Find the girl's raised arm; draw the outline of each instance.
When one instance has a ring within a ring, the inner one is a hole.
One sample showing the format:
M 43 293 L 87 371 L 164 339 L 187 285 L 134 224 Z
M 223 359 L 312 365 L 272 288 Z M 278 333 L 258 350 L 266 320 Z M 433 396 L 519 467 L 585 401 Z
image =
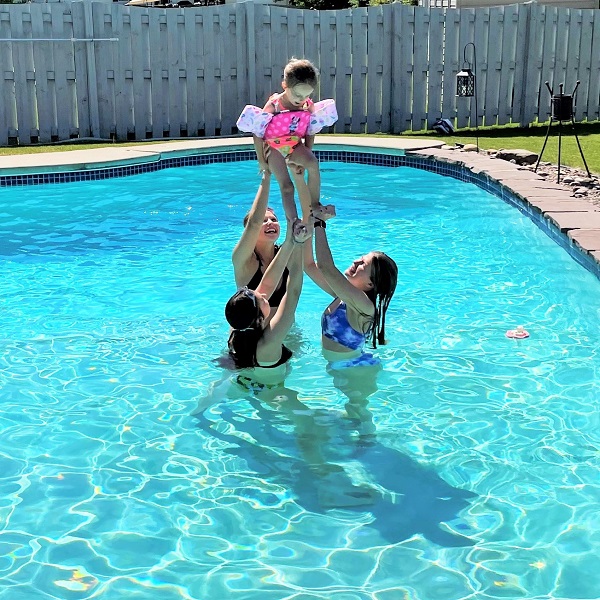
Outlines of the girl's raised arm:
M 288 224 L 285 241 L 266 270 L 259 284 L 256 289 L 256 293 L 265 294 L 269 299 L 277 286 L 283 274 L 284 269 L 287 265 L 294 248 L 294 230 L 302 227 L 301 221 L 297 220 L 292 224 Z
M 295 224 L 291 255 L 287 264 L 289 271 L 289 275 L 286 292 L 275 314 L 269 322 L 263 336 L 259 342 L 257 350 L 257 358 L 259 362 L 277 359 L 281 352 L 281 346 L 295 320 L 295 313 L 298 303 L 303 283 L 302 246 L 305 240 L 310 239 L 306 227 L 298 220 Z
M 368 297 L 365 292 L 352 285 L 341 271 L 339 271 L 335 265 L 327 237 L 324 222 L 317 219 L 317 223 L 315 223 L 315 242 L 316 256 L 319 270 L 336 297 L 340 298 L 343 302 L 357 310 L 360 314 L 371 316 L 374 314 L 374 307 L 372 302 Z

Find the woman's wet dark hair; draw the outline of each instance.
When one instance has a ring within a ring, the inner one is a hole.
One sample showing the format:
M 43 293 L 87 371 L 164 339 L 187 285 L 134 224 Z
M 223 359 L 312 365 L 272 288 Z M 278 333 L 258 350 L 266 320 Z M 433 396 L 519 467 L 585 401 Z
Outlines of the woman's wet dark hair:
M 373 348 L 377 348 L 377 342 L 381 345 L 385 344 L 385 318 L 388 307 L 396 288 L 398 269 L 396 263 L 389 256 L 382 252 L 374 252 L 371 267 L 371 275 L 370 279 L 374 287 L 367 292 L 368 297 L 372 300 L 375 307 L 375 313 L 373 317 L 373 324 L 370 332 Z
M 233 295 L 226 304 L 225 311 L 226 319 L 232 328 L 228 343 L 229 354 L 233 361 L 236 368 L 248 368 L 257 366 L 256 355 L 256 350 L 258 342 L 264 333 L 263 325 L 264 317 L 259 305 L 254 291 L 244 287 Z

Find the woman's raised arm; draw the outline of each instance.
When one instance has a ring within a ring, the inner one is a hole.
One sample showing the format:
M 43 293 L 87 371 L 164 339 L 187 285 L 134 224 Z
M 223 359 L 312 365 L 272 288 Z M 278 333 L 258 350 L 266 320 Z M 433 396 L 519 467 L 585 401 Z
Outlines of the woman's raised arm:
M 250 260 L 253 255 L 264 220 L 267 209 L 270 189 L 270 174 L 268 171 L 263 173 L 257 193 L 249 213 L 246 225 L 240 239 L 234 248 L 232 256 L 236 285 L 240 287 L 247 283 L 252 276 L 254 270 Z

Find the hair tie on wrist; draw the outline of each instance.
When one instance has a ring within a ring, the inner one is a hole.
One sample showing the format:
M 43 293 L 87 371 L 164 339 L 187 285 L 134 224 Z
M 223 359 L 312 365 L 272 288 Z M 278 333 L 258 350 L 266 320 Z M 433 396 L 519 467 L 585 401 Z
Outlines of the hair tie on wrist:
M 326 224 L 324 220 L 320 219 L 316 219 L 314 223 L 314 227 L 320 227 L 324 229 L 326 228 Z

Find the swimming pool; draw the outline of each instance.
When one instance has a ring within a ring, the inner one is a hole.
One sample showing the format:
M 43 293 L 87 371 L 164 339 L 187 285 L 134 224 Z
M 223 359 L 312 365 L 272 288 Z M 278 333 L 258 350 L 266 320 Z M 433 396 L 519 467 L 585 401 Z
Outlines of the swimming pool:
M 600 283 L 518 211 L 472 185 L 416 169 L 323 163 L 324 194 L 340 214 L 328 232 L 339 265 L 373 248 L 389 251 L 399 265 L 399 287 L 388 316 L 388 345 L 380 351 L 386 365 L 374 384 L 331 377 L 319 353 L 319 316 L 329 300 L 307 281 L 291 342 L 296 354 L 286 389 L 275 402 L 261 402 L 231 384 L 211 360 L 224 348 L 227 331 L 222 315 L 224 303 L 234 289 L 229 257 L 257 184 L 254 161 L 178 168 L 118 179 L 0 190 L 2 333 L 0 467 L 0 590 L 10 600 L 49 598 L 335 599 L 598 598 L 599 430 Z M 504 332 L 522 322 L 532 334 L 527 341 L 508 340 Z

